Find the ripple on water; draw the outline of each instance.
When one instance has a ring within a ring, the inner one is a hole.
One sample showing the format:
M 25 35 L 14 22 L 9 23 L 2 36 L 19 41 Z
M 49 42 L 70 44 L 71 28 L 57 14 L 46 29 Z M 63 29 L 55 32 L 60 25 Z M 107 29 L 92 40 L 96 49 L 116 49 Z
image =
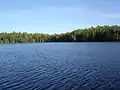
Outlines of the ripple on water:
M 67 89 L 74 90 L 79 90 L 79 88 L 83 87 L 104 88 L 109 87 L 116 88 L 114 87 L 120 88 L 120 76 L 119 78 L 120 72 L 119 74 L 120 68 L 120 60 L 119 62 L 120 56 L 118 55 L 120 47 L 120 45 L 114 44 L 108 45 L 110 44 L 102 44 L 82 43 L 66 43 L 62 44 L 57 43 L 55 44 L 51 43 L 53 44 L 34 44 L 10 45 L 2 46 L 0 49 L 0 54 L 1 52 L 0 59 L 0 89 L 5 90 L 63 90 Z M 110 51 L 110 47 L 111 49 L 113 47 L 117 47 L 118 49 Z M 114 53 L 118 53 L 116 54 L 114 56 Z M 111 55 L 110 52 L 111 52 L 113 53 Z M 111 46 L 114 45 L 116 46 Z M 117 58 L 112 58 L 115 57 Z M 109 53 L 109 57 L 108 56 Z

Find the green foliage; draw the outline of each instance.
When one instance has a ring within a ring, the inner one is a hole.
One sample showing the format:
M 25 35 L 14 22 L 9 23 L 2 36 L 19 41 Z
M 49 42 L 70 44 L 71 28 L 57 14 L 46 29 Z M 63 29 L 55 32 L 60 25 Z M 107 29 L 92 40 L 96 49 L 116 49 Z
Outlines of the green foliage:
M 37 42 L 35 43 L 44 42 L 99 42 L 120 41 L 120 26 L 115 25 L 113 26 L 101 26 L 93 27 L 86 29 L 81 29 L 75 30 L 71 32 L 66 33 L 49 35 L 50 34 L 37 33 L 31 34 L 33 33 L 28 33 L 24 32 L 24 33 L 19 32 L 5 33 L 0 33 L 0 44 L 16 43 L 32 43 Z

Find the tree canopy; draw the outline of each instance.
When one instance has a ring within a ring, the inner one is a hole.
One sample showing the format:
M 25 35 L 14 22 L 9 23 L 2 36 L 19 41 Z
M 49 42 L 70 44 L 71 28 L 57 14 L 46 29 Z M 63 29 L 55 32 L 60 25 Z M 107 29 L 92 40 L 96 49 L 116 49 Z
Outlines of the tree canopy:
M 54 35 L 39 33 L 28 33 L 24 32 L 24 33 L 19 32 L 5 33 L 7 32 L 1 33 L 0 34 L 0 44 L 17 43 L 33 43 L 37 42 L 35 43 L 44 42 L 115 42 L 120 41 L 120 26 L 115 25 L 111 26 L 104 25 L 106 26 L 101 26 L 93 27 L 85 29 L 81 29 L 75 30 L 74 31 L 60 34 L 52 34 Z

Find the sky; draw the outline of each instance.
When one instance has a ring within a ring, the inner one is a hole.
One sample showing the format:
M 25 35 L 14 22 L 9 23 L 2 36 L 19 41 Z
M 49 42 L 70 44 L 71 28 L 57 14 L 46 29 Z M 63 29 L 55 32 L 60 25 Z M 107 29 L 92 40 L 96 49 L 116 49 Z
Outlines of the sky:
M 87 28 L 92 26 L 101 25 L 119 25 L 120 23 L 120 0 L 0 0 L 0 32 L 10 32 L 14 31 L 18 32 L 39 33 L 46 33 L 50 34 L 55 33 L 61 33 L 68 32 L 81 28 Z

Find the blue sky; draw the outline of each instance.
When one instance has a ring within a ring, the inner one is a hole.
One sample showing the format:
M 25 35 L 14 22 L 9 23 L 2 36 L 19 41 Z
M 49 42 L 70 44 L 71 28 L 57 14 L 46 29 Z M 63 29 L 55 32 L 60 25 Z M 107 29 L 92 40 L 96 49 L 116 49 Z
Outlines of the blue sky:
M 119 25 L 120 23 L 120 1 L 118 0 L 0 0 L 0 32 L 10 32 L 14 31 L 21 32 L 30 32 L 35 33 L 33 32 L 46 33 L 59 33 L 71 31 L 75 29 L 82 28 L 87 28 L 91 26 L 102 25 L 115 25 L 115 24 Z

